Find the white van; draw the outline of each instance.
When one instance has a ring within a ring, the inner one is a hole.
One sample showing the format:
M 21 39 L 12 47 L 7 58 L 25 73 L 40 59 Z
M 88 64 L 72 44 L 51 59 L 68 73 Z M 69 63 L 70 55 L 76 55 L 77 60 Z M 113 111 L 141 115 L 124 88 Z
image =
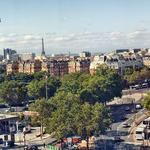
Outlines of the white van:
M 136 140 L 143 140 L 144 138 L 144 129 L 146 128 L 139 127 L 136 129 L 136 133 L 135 136 Z
M 146 125 L 150 125 L 150 117 L 149 117 L 143 121 L 143 124 Z

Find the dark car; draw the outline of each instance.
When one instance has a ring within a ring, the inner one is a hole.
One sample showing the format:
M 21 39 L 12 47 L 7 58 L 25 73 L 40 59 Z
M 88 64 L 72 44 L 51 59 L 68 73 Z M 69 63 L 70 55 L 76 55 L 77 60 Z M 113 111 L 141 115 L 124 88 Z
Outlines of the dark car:
M 34 145 L 29 145 L 31 146 L 27 146 L 27 150 L 38 150 L 38 146 Z
M 128 107 L 127 105 L 125 108 L 125 111 L 129 111 L 130 109 L 129 105 Z
M 121 120 L 123 120 L 123 121 L 127 119 L 124 115 L 123 117 L 122 115 Z
M 14 147 L 15 146 L 14 141 L 5 141 L 4 144 L 5 147 Z
M 4 104 L 0 104 L 0 108 L 9 108 L 8 105 Z
M 0 138 L 0 144 L 3 144 L 3 140 L 4 139 Z
M 124 140 L 119 137 L 120 136 L 115 136 L 114 139 L 115 142 L 122 142 Z

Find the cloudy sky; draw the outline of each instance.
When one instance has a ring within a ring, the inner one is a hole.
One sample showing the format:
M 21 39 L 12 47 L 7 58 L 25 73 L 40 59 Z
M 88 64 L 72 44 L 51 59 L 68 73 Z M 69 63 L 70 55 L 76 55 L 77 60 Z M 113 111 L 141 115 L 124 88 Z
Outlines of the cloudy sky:
M 47 54 L 56 53 L 65 53 L 69 52 L 76 53 L 84 50 L 88 50 L 92 52 L 103 52 L 110 51 L 117 48 L 129 48 L 150 47 L 150 13 L 149 8 L 150 4 L 150 0 L 0 0 L 0 16 L 1 20 L 0 27 L 0 53 L 2 53 L 2 49 L 8 47 L 14 49 L 16 49 L 19 53 L 24 52 L 32 52 L 41 53 L 41 39 L 43 36 L 45 43 L 45 49 Z

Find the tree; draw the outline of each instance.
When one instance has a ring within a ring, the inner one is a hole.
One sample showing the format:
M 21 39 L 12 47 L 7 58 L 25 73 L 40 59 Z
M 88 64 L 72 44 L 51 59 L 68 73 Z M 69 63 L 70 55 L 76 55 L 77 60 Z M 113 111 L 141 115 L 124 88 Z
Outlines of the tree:
M 14 80 L 26 83 L 30 82 L 34 79 L 33 76 L 34 75 L 23 73 L 17 73 L 13 75 L 13 80 Z
M 100 102 L 105 103 L 108 101 L 109 101 L 115 97 L 120 97 L 123 87 L 123 82 L 121 76 L 120 76 L 113 70 L 105 66 L 99 66 L 101 67 L 97 69 L 96 75 L 91 76 L 83 88 L 83 89 L 80 94 L 81 101 L 86 101 L 92 103 Z
M 47 72 L 39 71 L 41 72 L 37 72 L 33 74 L 33 76 L 35 80 L 40 80 L 42 79 L 47 75 L 49 74 Z
M 82 89 L 84 85 L 85 84 L 87 83 L 90 77 L 90 75 L 85 73 L 79 72 L 75 72 L 77 73 L 72 73 L 64 76 L 63 81 L 62 79 L 62 84 L 59 90 L 59 91 L 63 91 L 70 92 L 74 94 L 75 94 L 79 93 Z
M 45 99 L 39 99 L 37 100 L 33 103 L 30 105 L 29 110 L 35 112 L 31 117 L 31 120 L 32 124 L 40 124 L 41 127 L 40 132 L 41 138 L 43 134 L 43 128 L 44 124 L 46 124 L 51 115 L 52 111 L 54 110 L 54 106 L 48 101 Z
M 53 105 L 51 105 L 50 101 L 48 101 L 45 99 L 39 99 L 37 100 L 29 106 L 29 110 L 32 111 L 37 112 L 37 114 L 35 113 L 36 120 L 34 120 L 35 119 L 33 114 L 33 117 L 33 123 L 39 122 L 43 124 L 45 119 L 49 118 L 51 115 L 53 108 L 54 108 Z
M 4 74 L 6 72 L 6 68 L 5 67 L 7 66 L 3 67 L 5 66 L 0 66 L 0 74 Z
M 44 78 L 40 80 L 35 80 L 31 81 L 27 87 L 28 88 L 28 92 L 29 96 L 36 98 L 34 99 L 46 98 L 46 91 L 47 93 L 47 98 L 49 98 L 53 96 L 60 85 L 61 84 L 59 80 L 53 77 L 49 77 L 48 79 L 44 79 Z
M 147 95 L 147 96 L 144 97 L 143 105 L 150 113 L 150 91 Z
M 95 105 L 91 105 L 88 103 L 81 103 L 78 95 L 77 95 L 70 93 L 63 92 L 59 92 L 58 94 L 49 101 L 54 105 L 54 110 L 51 115 L 46 124 L 46 129 L 48 133 L 53 134 L 53 136 L 59 140 L 65 137 L 76 135 L 80 135 L 84 138 L 87 139 L 87 148 L 88 146 L 88 140 L 91 135 L 94 134 L 95 131 L 100 132 L 101 132 L 105 131 L 108 127 L 110 123 L 110 116 L 104 105 L 97 103 Z
M 98 102 L 107 103 L 105 102 L 109 101 L 115 97 L 120 97 L 123 87 L 123 82 L 121 76 L 119 76 L 115 70 L 111 69 L 106 66 L 100 66 L 97 70 L 96 74 L 92 76 L 92 75 L 87 74 L 83 73 L 73 73 L 68 75 L 63 78 L 62 84 L 58 91 L 61 91 L 70 92 L 73 94 L 79 94 L 80 96 L 80 101 L 84 103 L 84 102 L 88 102 L 91 104 Z
M 6 81 L 0 84 L 0 98 L 6 102 L 7 103 L 11 105 L 14 104 L 20 104 L 25 101 L 26 101 L 27 97 L 27 89 L 23 83 L 16 81 Z
M 99 134 L 105 132 L 105 131 L 109 126 L 111 122 L 110 116 L 108 111 L 105 106 L 99 103 L 93 104 L 95 105 L 90 105 L 89 103 L 85 103 L 81 105 L 80 113 L 78 113 L 79 117 L 77 117 L 76 125 L 77 131 L 78 134 L 82 136 L 82 137 L 86 139 L 87 143 L 87 149 L 89 149 L 89 137 L 93 135 L 95 134 L 93 133 L 97 133 Z
M 127 82 L 129 85 L 134 84 L 138 84 L 136 83 L 143 82 L 145 80 L 150 78 L 150 69 L 146 67 L 141 68 L 143 69 L 137 70 L 136 69 L 131 72 L 127 72 L 123 77 Z

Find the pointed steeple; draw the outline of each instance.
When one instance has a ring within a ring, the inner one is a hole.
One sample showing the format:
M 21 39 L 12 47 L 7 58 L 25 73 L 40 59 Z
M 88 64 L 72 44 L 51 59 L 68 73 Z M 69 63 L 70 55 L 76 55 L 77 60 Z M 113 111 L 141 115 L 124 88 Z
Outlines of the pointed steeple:
M 42 51 L 41 56 L 45 56 L 44 43 L 44 39 L 42 37 Z

